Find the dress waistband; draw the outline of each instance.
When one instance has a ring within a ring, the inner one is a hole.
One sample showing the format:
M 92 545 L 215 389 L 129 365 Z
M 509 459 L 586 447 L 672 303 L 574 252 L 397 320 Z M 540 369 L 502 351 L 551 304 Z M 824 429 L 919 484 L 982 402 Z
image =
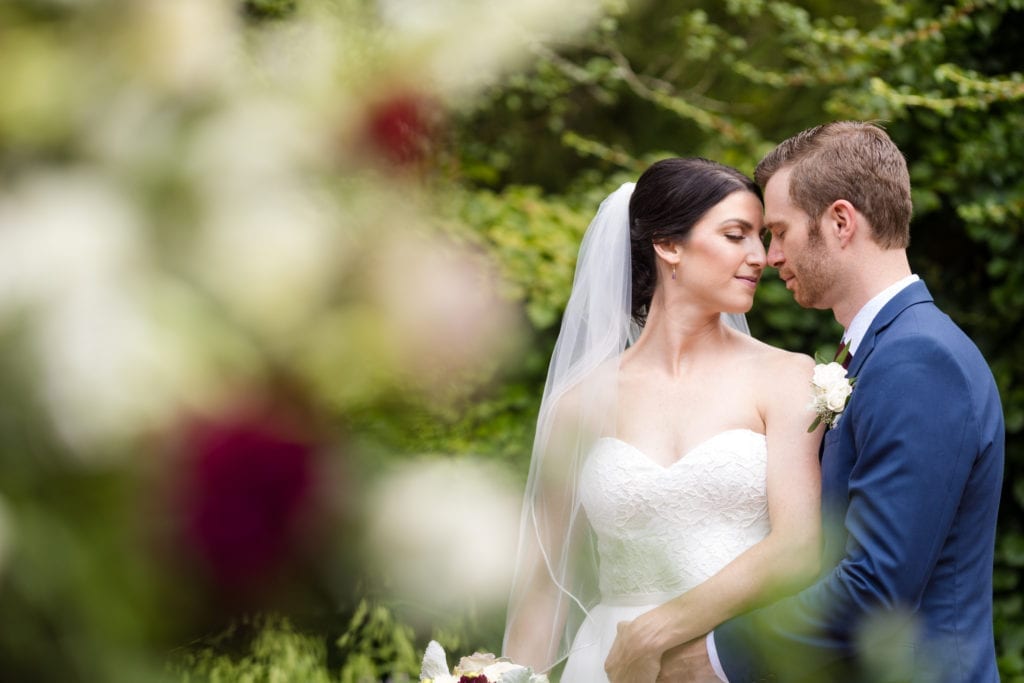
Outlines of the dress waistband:
M 663 592 L 620 595 L 603 595 L 599 603 L 610 606 L 628 606 L 659 605 L 669 601 L 681 594 L 679 590 L 675 592 Z

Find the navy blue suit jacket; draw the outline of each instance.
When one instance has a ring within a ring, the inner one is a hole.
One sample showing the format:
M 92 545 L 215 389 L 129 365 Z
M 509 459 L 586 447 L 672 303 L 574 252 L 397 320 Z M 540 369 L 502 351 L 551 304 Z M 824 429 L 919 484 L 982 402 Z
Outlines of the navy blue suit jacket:
M 805 591 L 726 622 L 715 630 L 716 649 L 730 683 L 753 681 L 952 681 L 977 683 L 998 682 L 992 623 L 992 579 L 995 530 L 1004 463 L 1004 424 L 999 396 L 990 370 L 974 343 L 937 307 L 923 282 L 916 282 L 900 292 L 876 316 L 850 364 L 849 377 L 857 377 L 851 399 L 838 424 L 827 432 L 822 443 L 822 504 L 825 544 L 822 577 Z

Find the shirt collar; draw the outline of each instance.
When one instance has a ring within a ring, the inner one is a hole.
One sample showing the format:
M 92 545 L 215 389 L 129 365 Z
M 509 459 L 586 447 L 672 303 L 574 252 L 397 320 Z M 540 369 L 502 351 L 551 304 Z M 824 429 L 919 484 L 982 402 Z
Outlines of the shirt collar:
M 855 355 L 862 340 L 874 319 L 884 306 L 905 288 L 920 279 L 918 275 L 911 274 L 890 285 L 867 302 L 857 313 L 844 333 L 842 339 L 849 349 L 850 355 Z

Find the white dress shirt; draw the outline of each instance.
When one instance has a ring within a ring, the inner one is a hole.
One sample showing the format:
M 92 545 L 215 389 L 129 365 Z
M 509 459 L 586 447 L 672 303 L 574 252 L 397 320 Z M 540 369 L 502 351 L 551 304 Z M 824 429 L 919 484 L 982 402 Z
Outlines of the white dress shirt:
M 858 347 L 874 319 L 884 306 L 906 287 L 920 279 L 916 274 L 911 274 L 894 283 L 869 300 L 857 313 L 844 333 L 842 339 L 848 346 L 851 355 L 855 355 Z
M 918 275 L 912 274 L 894 283 L 869 300 L 856 314 L 848 327 L 844 332 L 842 339 L 849 349 L 850 355 L 855 355 L 866 333 L 874 319 L 887 303 L 908 286 L 920 279 Z M 712 668 L 719 679 L 725 683 L 729 682 L 717 654 L 713 630 L 706 636 L 706 647 Z

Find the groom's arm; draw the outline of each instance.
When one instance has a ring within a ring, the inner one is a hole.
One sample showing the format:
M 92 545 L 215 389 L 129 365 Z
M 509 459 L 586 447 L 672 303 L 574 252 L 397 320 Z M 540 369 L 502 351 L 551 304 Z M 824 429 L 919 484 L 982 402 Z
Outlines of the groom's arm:
M 720 683 L 725 680 L 709 660 L 709 651 L 704 636 L 678 646 L 666 652 L 661 660 L 661 667 L 657 679 L 657 683 Z
M 858 629 L 869 615 L 896 609 L 915 611 L 948 534 L 976 454 L 978 439 L 968 380 L 950 352 L 929 337 L 895 344 L 860 374 L 847 416 L 858 451 L 849 481 L 849 504 L 844 520 L 847 542 L 845 554 L 836 567 L 812 587 L 770 606 L 733 619 L 715 630 L 715 646 L 731 682 L 750 680 L 776 671 L 794 676 L 826 667 L 852 656 Z

